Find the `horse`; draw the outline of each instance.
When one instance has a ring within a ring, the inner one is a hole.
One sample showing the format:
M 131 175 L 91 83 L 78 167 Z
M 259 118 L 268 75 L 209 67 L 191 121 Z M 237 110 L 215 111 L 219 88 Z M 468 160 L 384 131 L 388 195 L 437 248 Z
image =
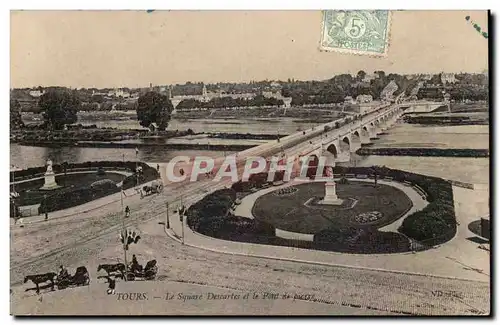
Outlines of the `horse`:
M 102 269 L 106 272 L 109 277 L 113 272 L 119 272 L 123 278 L 125 275 L 125 265 L 122 263 L 118 263 L 116 264 L 100 264 L 98 267 L 97 272 L 98 272 Z
M 148 195 L 151 194 L 153 189 L 151 186 L 147 186 L 147 185 L 143 187 L 143 190 L 147 196 Z
M 55 283 L 54 279 L 55 277 L 56 279 L 57 275 L 55 272 L 50 272 L 42 274 L 30 275 L 25 276 L 24 281 L 24 283 L 27 283 L 30 279 L 36 286 L 36 293 L 39 294 L 40 292 L 39 284 L 45 282 L 50 281 L 51 283 L 51 290 L 54 291 L 54 287 Z M 29 290 L 28 288 L 26 291 Z

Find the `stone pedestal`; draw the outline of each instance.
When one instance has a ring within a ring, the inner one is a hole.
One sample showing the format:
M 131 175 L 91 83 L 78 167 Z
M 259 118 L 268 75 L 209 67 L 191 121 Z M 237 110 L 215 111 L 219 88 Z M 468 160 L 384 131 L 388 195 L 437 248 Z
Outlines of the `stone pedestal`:
M 343 200 L 338 198 L 336 192 L 336 185 L 334 181 L 330 181 L 325 183 L 325 195 L 324 199 L 320 202 L 321 204 L 334 205 L 338 205 L 342 204 Z
M 39 188 L 42 190 L 50 190 L 55 189 L 61 187 L 56 183 L 55 178 L 55 174 L 52 172 L 46 172 L 45 175 L 45 182 L 43 186 L 43 187 Z
M 56 182 L 55 179 L 55 175 L 52 169 L 52 161 L 48 159 L 47 164 L 47 170 L 44 176 L 45 177 L 45 181 L 44 185 L 39 189 L 44 190 L 51 190 L 56 189 L 60 187 Z

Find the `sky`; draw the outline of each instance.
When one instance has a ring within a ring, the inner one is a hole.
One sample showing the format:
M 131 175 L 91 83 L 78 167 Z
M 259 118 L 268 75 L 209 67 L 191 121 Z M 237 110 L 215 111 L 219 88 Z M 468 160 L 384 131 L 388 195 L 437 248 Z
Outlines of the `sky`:
M 286 80 L 290 78 L 302 80 L 324 80 L 341 73 L 357 73 L 360 69 L 370 73 L 377 70 L 398 73 L 480 72 L 488 68 L 488 40 L 473 28 L 471 21 L 477 24 L 484 30 L 488 30 L 486 11 L 392 11 L 388 53 L 385 58 L 319 51 L 322 15 L 320 11 L 154 11 L 150 13 L 143 11 L 12 11 L 11 16 L 11 88 L 44 86 L 93 87 L 137 87 L 192 82 L 247 82 L 253 80 Z

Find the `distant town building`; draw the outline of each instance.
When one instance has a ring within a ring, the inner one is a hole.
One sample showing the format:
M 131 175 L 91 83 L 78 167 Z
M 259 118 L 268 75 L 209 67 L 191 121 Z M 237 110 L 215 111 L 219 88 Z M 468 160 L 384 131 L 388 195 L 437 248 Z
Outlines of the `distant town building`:
M 29 92 L 29 95 L 33 97 L 37 98 L 43 95 L 46 92 L 39 90 L 33 90 Z
M 359 103 L 368 103 L 373 101 L 373 99 L 372 95 L 358 95 L 356 98 L 356 102 Z
M 366 74 L 364 78 L 361 80 L 366 83 L 370 83 L 370 81 L 375 79 L 376 78 L 375 74 Z
M 423 81 L 419 81 L 416 86 L 412 89 L 410 93 L 410 97 L 415 98 L 416 98 L 418 93 L 421 87 L 422 88 L 424 86 L 424 82 Z
M 455 74 L 453 73 L 442 73 L 441 76 L 441 80 L 442 84 L 452 84 L 457 82 L 458 81 L 455 77 Z
M 344 104 L 348 105 L 352 104 L 356 104 L 356 102 L 353 98 L 352 96 L 346 96 L 344 99 Z
M 387 86 L 383 89 L 381 93 L 380 98 L 383 99 L 390 101 L 393 97 L 394 92 L 398 90 L 398 87 L 395 81 L 393 80 L 391 80 Z

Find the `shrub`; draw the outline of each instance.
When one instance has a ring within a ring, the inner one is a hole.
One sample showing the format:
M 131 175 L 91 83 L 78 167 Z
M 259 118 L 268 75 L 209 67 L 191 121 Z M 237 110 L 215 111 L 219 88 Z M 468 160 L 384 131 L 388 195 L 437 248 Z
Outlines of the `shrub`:
M 268 236 L 273 237 L 275 234 L 275 228 L 271 225 L 251 219 L 239 216 L 232 215 L 230 212 L 231 208 L 235 201 L 237 192 L 233 189 L 223 189 L 214 192 L 208 195 L 190 207 L 187 212 L 187 223 L 190 228 L 196 231 L 209 236 L 225 239 L 233 239 L 248 235 L 257 236 Z
M 134 173 L 134 174 L 127 176 L 123 181 L 123 189 L 128 189 L 138 185 L 152 181 L 158 179 L 160 175 L 156 169 L 144 163 L 138 163 L 138 167 L 142 167 L 142 172 L 139 173 L 139 176 L 137 175 L 135 166 L 129 166 Z
M 112 182 L 103 182 L 105 183 L 94 182 L 91 186 L 64 190 L 47 197 L 41 204 L 38 209 L 40 214 L 42 213 L 55 211 L 72 207 L 86 203 L 111 194 L 119 192 L 121 190 Z
M 367 254 L 374 253 L 387 253 L 404 252 L 410 250 L 410 243 L 406 237 L 400 234 L 392 232 L 383 232 L 373 228 L 351 228 L 345 229 L 333 228 L 322 231 L 314 235 L 314 246 L 316 249 L 355 253 L 363 253 Z
M 110 187 L 108 183 L 101 186 L 90 187 L 85 187 L 63 191 L 50 196 L 43 200 L 38 209 L 38 213 L 42 213 L 55 211 L 69 208 L 95 200 L 105 196 L 119 192 L 119 188 L 115 186 Z

